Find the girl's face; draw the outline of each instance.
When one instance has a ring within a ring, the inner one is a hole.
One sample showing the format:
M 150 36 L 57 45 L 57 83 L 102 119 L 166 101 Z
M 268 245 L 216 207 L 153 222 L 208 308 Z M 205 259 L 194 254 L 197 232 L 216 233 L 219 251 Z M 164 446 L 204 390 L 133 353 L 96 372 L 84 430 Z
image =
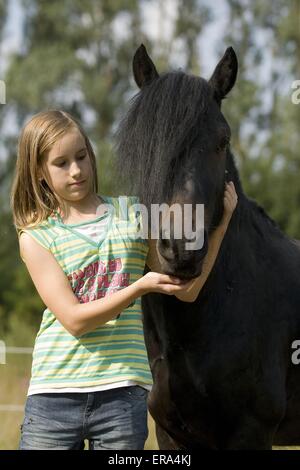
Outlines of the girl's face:
M 53 146 L 45 158 L 43 166 L 47 181 L 51 188 L 60 199 L 71 202 L 80 201 L 92 192 L 92 184 L 93 178 L 91 161 L 86 147 L 85 140 L 78 129 L 73 129 L 61 137 Z

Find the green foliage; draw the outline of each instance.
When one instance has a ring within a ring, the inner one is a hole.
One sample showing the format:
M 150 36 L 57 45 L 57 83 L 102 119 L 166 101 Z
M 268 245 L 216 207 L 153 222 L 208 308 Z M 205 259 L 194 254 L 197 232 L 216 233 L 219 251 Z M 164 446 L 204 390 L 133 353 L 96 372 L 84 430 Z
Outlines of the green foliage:
M 10 214 L 4 212 L 0 214 L 0 277 L 1 281 L 0 296 L 0 317 L 4 315 L 5 309 L 5 301 L 4 297 L 7 292 L 13 291 L 14 283 L 14 276 L 15 270 L 18 266 L 19 263 L 18 258 L 18 254 L 16 248 L 16 236 L 14 227 L 13 227 Z M 1 321 L 1 325 L 6 322 Z
M 296 0 L 287 3 L 283 0 L 269 2 L 258 0 L 228 0 L 230 7 L 230 21 L 231 27 L 225 38 L 227 44 L 233 46 L 237 53 L 239 61 L 239 73 L 237 83 L 224 107 L 225 114 L 230 122 L 233 131 L 232 148 L 237 157 L 243 184 L 247 194 L 256 199 L 269 213 L 284 231 L 292 237 L 300 238 L 300 214 L 298 208 L 300 197 L 300 187 L 298 183 L 300 172 L 300 136 L 299 132 L 300 118 L 300 108 L 291 102 L 292 82 L 300 77 L 300 59 L 299 55 L 300 37 L 300 3 Z M 264 76 L 264 87 L 258 78 Z
M 5 23 L 7 12 L 7 10 L 8 4 L 6 0 L 0 0 L 0 34 L 1 36 L 2 29 Z
M 32 338 L 32 331 L 36 331 L 41 319 L 41 313 L 43 309 L 43 304 L 37 295 L 33 284 L 29 276 L 25 266 L 20 260 L 16 232 L 13 225 L 10 213 L 4 212 L 0 214 L 0 277 L 1 281 L 0 296 L 0 338 L 6 338 L 17 327 L 17 331 L 22 332 L 22 337 Z

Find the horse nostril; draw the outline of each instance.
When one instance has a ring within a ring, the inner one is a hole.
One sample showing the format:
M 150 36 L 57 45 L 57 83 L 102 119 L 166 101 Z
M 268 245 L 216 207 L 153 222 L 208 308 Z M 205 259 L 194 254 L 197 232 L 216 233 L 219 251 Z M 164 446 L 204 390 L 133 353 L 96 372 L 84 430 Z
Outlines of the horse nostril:
M 162 247 L 165 248 L 170 248 L 171 244 L 171 239 L 169 230 L 163 229 L 160 234 L 160 242 Z
M 168 239 L 161 239 L 160 242 L 161 242 L 161 246 L 164 248 L 169 248 L 170 246 L 170 240 Z
M 172 248 L 171 241 L 168 239 L 159 239 L 158 246 L 159 251 L 162 257 L 168 262 L 172 261 L 174 257 L 174 254 Z

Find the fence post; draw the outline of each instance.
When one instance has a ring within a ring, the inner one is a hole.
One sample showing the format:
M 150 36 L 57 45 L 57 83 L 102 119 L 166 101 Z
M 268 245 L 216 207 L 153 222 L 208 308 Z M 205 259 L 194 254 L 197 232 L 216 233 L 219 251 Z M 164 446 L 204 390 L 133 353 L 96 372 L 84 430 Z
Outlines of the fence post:
M 4 81 L 0 80 L 0 104 L 6 104 L 6 86 Z
M 4 341 L 0 340 L 0 364 L 6 364 L 6 345 Z

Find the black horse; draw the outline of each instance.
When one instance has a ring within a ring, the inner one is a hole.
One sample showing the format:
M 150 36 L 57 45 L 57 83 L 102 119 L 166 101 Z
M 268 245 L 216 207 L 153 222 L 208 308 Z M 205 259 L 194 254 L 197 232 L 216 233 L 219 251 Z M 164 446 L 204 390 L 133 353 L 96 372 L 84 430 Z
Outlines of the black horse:
M 185 250 L 183 239 L 158 240 L 157 249 L 161 256 L 164 272 L 184 278 L 200 275 L 210 235 L 222 217 L 224 184 L 226 179 L 234 182 L 239 201 L 222 244 L 217 261 L 204 287 L 194 303 L 181 302 L 175 296 L 149 294 L 142 297 L 145 339 L 154 380 L 154 385 L 149 397 L 149 409 L 156 423 L 160 449 L 271 449 L 272 445 L 295 445 L 300 443 L 300 367 L 291 362 L 293 340 L 300 339 L 300 251 L 294 242 L 285 236 L 260 206 L 244 194 L 230 146 L 230 128 L 221 111 L 221 103 L 235 83 L 238 65 L 236 56 L 232 48 L 228 48 L 209 81 L 177 71 L 159 75 L 143 44 L 136 52 L 133 62 L 134 77 L 141 90 L 133 99 L 128 113 L 120 124 L 118 135 L 118 157 L 123 176 L 135 181 L 134 189 L 142 202 L 149 207 L 151 203 L 200 203 L 205 205 L 205 243 L 199 251 Z

